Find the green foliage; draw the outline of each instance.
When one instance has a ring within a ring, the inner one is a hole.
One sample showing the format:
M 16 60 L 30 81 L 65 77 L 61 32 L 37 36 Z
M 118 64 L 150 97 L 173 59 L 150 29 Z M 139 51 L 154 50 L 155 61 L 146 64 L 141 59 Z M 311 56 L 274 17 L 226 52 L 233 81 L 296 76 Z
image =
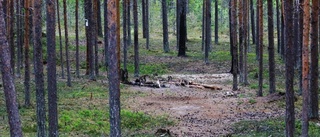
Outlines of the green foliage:
M 285 135 L 285 122 L 284 118 L 276 118 L 274 119 L 270 119 L 259 121 L 253 120 L 255 121 L 241 121 L 233 125 L 234 132 L 231 136 L 240 137 L 270 137 L 268 136 L 277 137 L 284 137 Z M 313 122 L 310 122 L 309 129 L 309 136 L 320 136 L 320 127 Z M 300 136 L 301 134 L 301 121 L 297 120 L 295 124 L 295 136 Z

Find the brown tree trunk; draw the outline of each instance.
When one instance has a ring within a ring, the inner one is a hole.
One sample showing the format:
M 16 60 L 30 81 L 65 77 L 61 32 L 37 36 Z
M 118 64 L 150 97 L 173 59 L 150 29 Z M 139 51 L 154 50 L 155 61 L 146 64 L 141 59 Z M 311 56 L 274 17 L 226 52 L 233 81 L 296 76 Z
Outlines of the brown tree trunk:
M 79 20 L 78 22 L 79 18 L 79 0 L 76 0 L 75 11 L 75 27 L 76 43 L 76 75 L 79 79 L 80 75 L 79 68 L 80 64 L 79 61 L 80 63 L 79 58 Z
M 168 22 L 167 7 L 167 2 L 166 0 L 162 0 L 162 17 L 163 21 L 162 19 L 163 23 L 163 47 L 165 53 L 166 51 L 166 53 L 170 51 L 168 37 Z
M 101 11 L 101 1 L 99 0 L 97 0 L 97 34 L 99 37 L 103 37 L 102 26 Z
M 219 38 L 218 33 L 219 27 L 218 23 L 219 25 L 218 12 L 218 0 L 215 0 L 215 44 L 218 44 Z
M 123 30 L 123 67 L 125 71 L 127 68 L 127 45 L 128 47 L 127 43 L 128 45 L 127 38 L 127 32 L 128 34 L 127 25 L 128 25 L 127 22 L 127 14 L 128 10 L 127 12 L 128 7 L 127 9 L 128 0 L 123 0 L 122 3 L 123 3 L 122 8 L 123 12 L 122 16 L 123 14 L 123 24 L 122 22 Z
M 258 22 L 257 26 L 258 34 L 257 32 L 258 37 L 257 42 L 257 47 L 259 51 L 258 54 L 259 58 L 259 87 L 258 96 L 263 96 L 263 2 L 262 0 L 258 0 L 257 6 L 258 10 L 257 22 Z
M 254 21 L 255 17 L 253 5 L 253 0 L 250 0 L 250 12 L 251 16 L 250 14 L 251 18 L 250 16 L 251 22 L 251 28 L 252 32 L 251 30 L 252 36 L 252 44 L 256 44 L 256 34 L 255 23 L 255 19 Z
M 97 44 L 98 38 L 98 22 L 97 24 L 98 18 L 98 0 L 93 0 L 93 16 L 92 14 L 93 20 L 92 19 L 93 23 L 92 26 L 93 28 L 92 35 L 94 43 L 94 72 L 97 77 L 99 74 L 99 69 L 98 54 L 99 54 L 98 51 L 98 42 Z
M 186 30 L 187 32 L 186 27 L 186 5 L 185 0 L 177 0 L 181 3 L 177 4 L 179 5 L 178 9 L 180 10 L 179 14 L 180 13 L 178 17 L 180 18 L 176 20 L 179 20 L 179 28 L 178 41 L 177 39 L 179 47 L 178 50 L 178 56 L 181 57 L 185 57 L 186 55 Z
M 305 0 L 303 6 L 303 15 L 304 19 L 303 26 L 303 38 L 302 57 L 302 63 L 303 61 L 302 69 L 302 79 L 303 77 L 302 85 L 303 91 L 302 89 L 303 99 L 302 118 L 302 136 L 307 137 L 308 135 L 309 117 L 308 119 L 309 97 L 309 45 L 310 25 L 310 2 L 309 0 Z
M 145 28 L 146 26 L 145 31 L 146 35 L 145 33 L 146 43 L 146 49 L 149 49 L 150 43 L 150 36 L 149 32 L 150 34 L 149 30 L 150 26 L 149 25 L 149 0 L 145 0 Z
M 277 24 L 276 22 L 277 26 L 277 43 L 278 47 L 277 48 L 277 52 L 280 53 L 281 41 L 280 43 L 281 39 L 281 35 L 280 22 L 280 14 L 279 9 L 280 11 L 279 7 L 280 8 L 279 0 L 276 0 L 276 20 Z
M 18 107 L 15 88 L 14 83 L 14 77 L 12 74 L 12 70 L 10 62 L 11 59 L 9 50 L 9 46 L 7 42 L 5 27 L 4 15 L 3 10 L 3 6 L 1 2 L 0 3 L 0 29 L 3 31 L 0 31 L 0 54 L 1 66 L 2 78 L 3 84 L 7 110 L 9 122 L 10 130 L 10 136 L 15 137 L 22 137 L 22 133 L 21 124 Z
M 206 17 L 205 20 L 205 31 L 206 29 L 205 34 L 205 63 L 208 64 L 209 64 L 208 55 L 209 57 L 209 52 L 211 41 L 211 0 L 207 0 L 204 2 L 206 2 L 205 13 L 206 14 L 205 17 Z
M 21 68 L 22 64 L 22 42 L 23 44 L 22 38 L 23 40 L 22 35 L 22 20 L 21 13 L 22 15 L 21 9 L 22 4 L 21 0 L 16 0 L 16 30 L 17 36 L 16 34 L 17 40 L 16 38 L 17 48 L 17 61 L 16 63 L 17 67 L 17 71 L 16 76 L 20 78 L 21 74 L 21 71 L 20 71 L 22 67 Z
M 117 0 L 108 0 L 108 11 L 109 15 L 113 15 L 112 16 L 108 16 L 108 25 L 110 29 L 110 32 L 108 36 L 109 38 L 109 48 L 108 46 L 109 56 L 108 72 L 109 86 L 109 94 L 110 100 L 109 98 L 110 114 L 110 136 L 115 137 L 121 137 L 120 118 L 120 64 L 120 22 L 119 1 Z
M 268 7 L 268 40 L 269 44 L 268 48 L 269 58 L 269 93 L 271 94 L 275 92 L 276 92 L 276 88 L 275 81 L 276 81 L 275 76 L 275 67 L 274 50 L 274 27 L 273 22 L 274 24 L 273 15 L 273 0 L 269 0 L 267 1 Z
M 233 57 L 232 64 L 233 84 L 233 91 L 238 90 L 238 75 L 237 77 L 238 69 L 238 54 L 237 31 L 236 33 L 237 27 L 237 20 L 236 16 L 237 10 L 237 0 L 231 0 L 231 26 L 230 28 L 232 32 L 232 53 Z
M 318 91 L 319 87 L 318 86 L 318 78 L 319 74 L 318 67 L 319 69 L 318 63 L 319 59 L 318 46 L 319 46 L 318 41 L 318 35 L 319 11 L 319 1 L 317 0 L 312 0 L 312 6 L 311 25 L 311 66 L 310 77 L 311 75 L 310 84 L 310 103 L 309 101 L 310 107 L 309 112 L 309 116 L 311 119 L 315 119 L 319 118 L 319 110 Z
M 104 23 L 104 36 L 105 34 L 104 41 L 104 58 L 105 56 L 104 62 L 105 68 L 108 69 L 108 46 L 109 40 L 108 35 L 109 37 L 108 21 L 107 19 L 108 17 L 108 5 L 107 7 L 108 0 L 104 0 L 104 20 L 105 18 Z
M 138 17 L 137 4 L 137 0 L 133 0 L 133 7 L 134 29 L 134 69 L 135 67 L 134 72 L 134 76 L 137 77 L 139 76 L 139 53 L 138 32 Z
M 245 37 L 243 35 L 244 31 L 243 26 L 244 25 L 243 20 L 243 0 L 238 0 L 238 6 L 239 4 L 238 8 L 239 10 L 238 14 L 239 26 L 239 61 L 238 65 L 239 69 L 239 82 L 242 83 L 244 82 L 243 77 L 243 61 L 244 55 L 243 51 L 244 53 L 243 47 L 244 49 L 244 39 Z
M 29 23 L 30 20 L 29 19 L 31 7 L 30 6 L 30 0 L 24 0 L 25 15 L 24 18 L 25 23 L 24 26 L 24 46 L 25 50 L 24 53 L 25 63 L 24 61 L 25 69 L 24 82 L 25 100 L 25 106 L 28 107 L 30 106 L 30 74 L 29 51 L 29 46 L 30 42 L 29 37 L 30 39 L 28 31 L 29 32 L 30 32 Z
M 11 66 L 13 75 L 15 75 L 15 54 L 14 37 L 14 0 L 8 0 L 7 3 L 7 36 L 10 49 L 11 60 L 10 60 L 11 62 Z
M 146 4 L 146 0 L 141 0 L 142 14 L 142 24 L 143 38 L 146 38 L 146 34 L 147 36 L 146 31 L 146 7 L 147 9 Z
M 64 21 L 65 33 L 65 52 L 66 60 L 67 76 L 67 86 L 71 87 L 71 77 L 70 68 L 69 53 L 69 48 L 68 33 L 67 15 L 67 7 L 66 0 L 63 0 L 64 17 Z
M 243 28 L 244 46 L 243 45 L 244 51 L 243 49 L 244 54 L 243 63 L 243 81 L 244 85 L 248 85 L 249 84 L 248 81 L 248 72 L 247 59 L 248 47 L 250 42 L 249 39 L 250 38 L 249 33 L 250 28 L 249 27 L 249 7 L 248 3 L 249 4 L 248 0 L 243 0 Z
M 48 116 L 49 125 L 48 123 L 49 135 L 51 137 L 58 137 L 58 120 L 57 99 L 57 91 L 56 70 L 56 38 L 55 40 L 56 36 L 55 34 L 56 30 L 55 6 L 55 1 L 51 1 L 50 0 L 46 1 L 46 6 L 47 12 L 46 17 L 47 29 L 46 27 L 47 37 L 47 56 L 48 60 L 47 67 L 51 69 L 47 69 L 47 78 L 48 86 L 47 84 L 48 94 Z
M 286 115 L 285 119 L 286 127 L 286 136 L 289 137 L 294 137 L 295 123 L 294 100 L 294 91 L 293 87 L 294 73 L 294 65 L 291 63 L 295 60 L 292 58 L 294 49 L 293 44 L 293 39 L 294 37 L 292 32 L 293 28 L 293 0 L 285 0 L 283 1 L 284 13 L 284 20 L 283 20 L 285 25 L 282 27 L 285 27 L 285 32 L 284 32 L 286 39 L 285 37 L 286 57 L 285 63 L 286 73 L 285 75 L 286 79 Z
M 57 20 L 58 24 L 59 40 L 60 59 L 61 71 L 61 76 L 63 80 L 64 78 L 64 66 L 63 55 L 63 51 L 62 38 L 61 27 L 60 18 L 60 14 L 59 10 L 60 12 L 59 4 L 59 0 L 56 0 L 57 10 Z

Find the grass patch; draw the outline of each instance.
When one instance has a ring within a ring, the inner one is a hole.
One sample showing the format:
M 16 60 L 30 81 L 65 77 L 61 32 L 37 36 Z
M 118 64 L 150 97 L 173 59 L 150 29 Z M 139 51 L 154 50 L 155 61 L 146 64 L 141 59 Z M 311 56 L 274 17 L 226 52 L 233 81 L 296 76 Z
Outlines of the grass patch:
M 234 132 L 231 136 L 238 137 L 270 137 L 268 136 L 276 137 L 280 137 L 285 136 L 285 122 L 284 118 L 274 118 L 276 119 L 271 119 L 259 121 L 242 121 L 234 124 L 233 126 Z M 315 124 L 316 123 L 310 122 L 309 129 L 309 136 L 320 136 L 320 127 Z M 301 121 L 297 120 L 295 124 L 295 136 L 300 136 L 301 134 Z
M 152 64 L 154 63 L 150 64 L 149 63 L 147 64 L 140 64 L 139 69 L 140 67 L 140 75 L 145 75 L 156 74 L 161 75 L 169 72 L 168 68 L 166 64 Z M 132 64 L 128 64 L 127 68 L 129 73 L 133 74 L 134 72 L 134 65 Z

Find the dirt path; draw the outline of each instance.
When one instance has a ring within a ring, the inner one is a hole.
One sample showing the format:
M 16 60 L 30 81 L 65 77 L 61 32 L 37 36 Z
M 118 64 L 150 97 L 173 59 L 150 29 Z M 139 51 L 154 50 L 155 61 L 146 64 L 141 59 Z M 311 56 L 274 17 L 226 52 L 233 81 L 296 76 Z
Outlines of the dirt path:
M 196 74 L 192 75 L 170 75 L 176 78 L 180 78 L 185 79 L 199 83 L 208 84 L 212 84 L 222 88 L 222 90 L 198 89 L 184 87 L 172 85 L 166 88 L 153 88 L 133 86 L 134 87 L 129 87 L 129 90 L 142 92 L 146 95 L 130 98 L 125 101 L 129 108 L 136 111 L 142 111 L 149 114 L 157 115 L 166 114 L 177 121 L 176 125 L 172 127 L 165 127 L 175 136 L 220 136 L 232 133 L 231 125 L 236 122 L 243 120 L 261 120 L 274 117 L 278 117 L 284 114 L 284 110 L 279 108 L 276 100 L 281 99 L 284 97 L 276 94 L 265 97 L 255 97 L 255 92 L 242 87 L 237 91 L 232 91 L 230 86 L 232 77 L 230 74 Z

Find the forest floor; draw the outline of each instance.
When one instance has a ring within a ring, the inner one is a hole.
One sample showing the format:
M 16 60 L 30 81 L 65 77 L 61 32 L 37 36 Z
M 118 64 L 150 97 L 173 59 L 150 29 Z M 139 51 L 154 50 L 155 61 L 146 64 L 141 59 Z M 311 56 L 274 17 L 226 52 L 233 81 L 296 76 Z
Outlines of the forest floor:
M 207 84 L 216 86 L 222 88 L 222 90 L 218 90 L 190 88 L 173 84 L 168 84 L 163 88 L 155 88 L 135 86 L 126 87 L 131 91 L 144 93 L 144 96 L 136 96 L 123 101 L 126 107 L 135 111 L 142 111 L 148 114 L 157 115 L 167 115 L 178 123 L 164 129 L 168 130 L 174 136 L 227 136 L 233 134 L 233 124 L 240 121 L 247 120 L 261 120 L 273 118 L 277 118 L 284 115 L 285 109 L 280 107 L 279 102 L 284 101 L 284 94 L 277 93 L 263 97 L 256 97 L 256 91 L 247 87 L 239 86 L 238 91 L 232 91 L 232 76 L 230 73 L 226 73 L 229 69 L 227 64 L 212 63 L 205 65 L 201 60 L 193 60 L 187 57 L 183 58 L 177 57 L 172 58 L 164 57 L 148 57 L 141 57 L 146 62 L 158 62 L 169 64 L 169 69 L 173 71 L 172 73 L 159 76 L 165 78 L 170 76 L 176 79 L 181 79 L 203 84 Z

